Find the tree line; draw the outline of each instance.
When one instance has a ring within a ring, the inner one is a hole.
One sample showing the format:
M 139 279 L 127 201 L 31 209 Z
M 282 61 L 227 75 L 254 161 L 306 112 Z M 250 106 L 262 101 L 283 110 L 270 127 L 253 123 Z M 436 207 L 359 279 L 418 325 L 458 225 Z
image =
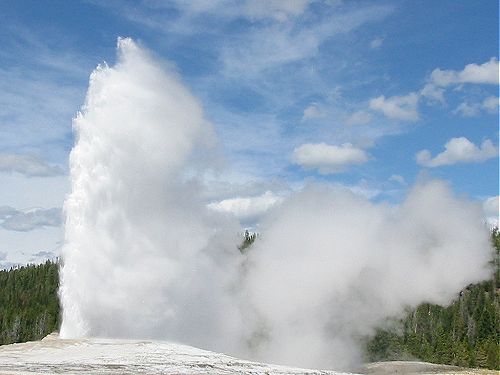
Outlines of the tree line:
M 60 309 L 57 292 L 59 285 L 58 266 L 56 262 L 48 261 L 44 264 L 23 266 L 0 271 L 0 344 L 7 344 L 37 340 L 58 329 Z
M 379 329 L 374 337 L 366 342 L 366 352 L 368 361 L 418 359 L 429 362 L 469 367 L 482 367 L 500 370 L 500 233 L 497 227 L 492 232 L 492 241 L 496 251 L 491 264 L 494 270 L 494 274 L 491 280 L 468 286 L 458 294 L 456 299 L 451 305 L 446 307 L 430 304 L 422 304 L 414 310 L 408 312 L 404 318 L 396 322 L 393 329 Z

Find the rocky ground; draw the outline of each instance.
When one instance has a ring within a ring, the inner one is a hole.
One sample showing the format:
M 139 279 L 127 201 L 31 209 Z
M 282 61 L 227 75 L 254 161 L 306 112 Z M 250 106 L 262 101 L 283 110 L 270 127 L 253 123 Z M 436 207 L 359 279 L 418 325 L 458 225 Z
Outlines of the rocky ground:
M 338 375 L 343 374 L 338 372 L 301 369 L 267 364 L 242 360 L 222 354 L 207 351 L 184 345 L 155 341 L 98 339 L 64 340 L 60 339 L 55 335 L 51 335 L 41 341 L 0 346 L 0 374 L 18 375 L 25 374 L 118 374 L 122 375 L 135 374 L 257 374 L 285 374 Z
M 98 339 L 62 340 L 53 334 L 40 341 L 0 346 L 0 374 L 18 375 L 23 374 L 157 374 L 284 374 L 338 375 L 345 374 L 340 372 L 303 369 L 261 363 L 242 360 L 222 354 L 207 351 L 184 345 L 155 341 Z M 497 374 L 493 371 L 474 370 L 417 362 L 381 362 L 365 365 L 361 372 L 367 374 Z

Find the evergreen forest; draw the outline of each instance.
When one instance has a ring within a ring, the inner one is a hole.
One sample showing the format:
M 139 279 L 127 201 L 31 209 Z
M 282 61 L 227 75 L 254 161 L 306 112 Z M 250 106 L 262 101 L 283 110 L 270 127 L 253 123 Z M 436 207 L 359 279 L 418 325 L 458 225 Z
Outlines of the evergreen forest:
M 57 292 L 59 283 L 58 264 L 50 260 L 43 264 L 18 267 L 0 271 L 0 344 L 6 344 L 38 340 L 50 333 L 57 330 L 59 325 L 59 304 Z

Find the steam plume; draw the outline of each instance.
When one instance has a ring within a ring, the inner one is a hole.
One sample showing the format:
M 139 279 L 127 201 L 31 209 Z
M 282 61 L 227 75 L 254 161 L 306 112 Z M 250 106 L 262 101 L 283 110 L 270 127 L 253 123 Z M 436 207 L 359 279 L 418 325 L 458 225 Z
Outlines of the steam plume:
M 65 204 L 67 218 L 60 294 L 63 302 L 63 320 L 61 331 L 62 337 L 97 336 L 170 338 L 204 346 L 214 346 L 213 337 L 229 337 L 240 321 L 228 291 L 239 261 L 234 249 L 239 228 L 207 211 L 199 198 L 197 182 L 192 178 L 201 160 L 206 160 L 214 141 L 211 125 L 204 120 L 201 106 L 183 85 L 171 68 L 161 65 L 130 39 L 119 39 L 118 44 L 118 61 L 115 67 L 101 66 L 92 73 L 85 105 L 73 124 L 78 139 L 70 157 L 72 191 Z M 234 343 L 220 340 L 228 347 Z
M 347 367 L 359 360 L 358 338 L 371 332 L 387 318 L 425 301 L 447 304 L 463 286 L 488 277 L 487 263 L 491 254 L 487 229 L 481 223 L 481 207 L 455 196 L 443 182 L 429 181 L 416 184 L 402 205 L 375 204 L 342 189 L 325 186 L 310 186 L 274 207 L 261 224 L 262 235 L 245 256 L 238 253 L 236 233 L 241 230 L 227 215 L 207 210 L 197 176 L 210 166 L 216 138 L 211 126 L 204 118 L 201 106 L 181 82 L 172 68 L 159 62 L 130 39 L 119 39 L 118 44 L 118 62 L 114 67 L 100 66 L 92 74 L 85 104 L 74 122 L 77 140 L 70 157 L 72 190 L 65 204 L 67 219 L 60 294 L 63 306 L 62 337 L 96 336 L 161 338 L 274 362 L 317 367 Z
M 444 182 L 428 181 L 414 187 L 400 206 L 376 205 L 345 190 L 318 186 L 311 187 L 291 198 L 269 216 L 262 226 L 265 230 L 249 255 L 250 266 L 246 281 L 248 292 L 254 327 L 264 332 L 257 354 L 267 360 L 305 365 L 348 367 L 362 360 L 357 341 L 361 336 L 370 334 L 388 317 L 401 315 L 407 307 L 414 307 L 425 301 L 438 304 L 449 304 L 463 286 L 487 277 L 489 273 L 486 265 L 491 256 L 488 234 L 481 222 L 481 210 L 478 205 L 455 198 Z

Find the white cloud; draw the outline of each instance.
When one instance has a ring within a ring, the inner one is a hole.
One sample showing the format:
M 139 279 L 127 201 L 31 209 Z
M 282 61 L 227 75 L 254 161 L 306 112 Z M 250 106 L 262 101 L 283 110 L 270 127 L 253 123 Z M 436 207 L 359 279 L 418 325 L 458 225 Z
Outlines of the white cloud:
M 490 227 L 498 227 L 499 223 L 499 196 L 493 196 L 488 198 L 483 201 L 483 209 L 486 221 Z
M 319 173 L 324 174 L 330 174 L 344 171 L 347 166 L 352 165 L 366 163 L 369 159 L 368 154 L 363 150 L 355 147 L 349 143 L 345 143 L 339 146 L 321 143 L 317 144 L 304 144 L 294 149 L 292 156 L 292 161 L 296 164 L 307 169 L 318 169 Z
M 50 208 L 48 209 L 38 208 L 27 210 L 18 210 L 9 206 L 2 206 L 0 209 L 0 227 L 6 230 L 25 232 L 33 230 L 37 228 L 46 227 L 57 227 L 61 225 L 62 218 L 60 208 Z
M 498 148 L 494 146 L 491 140 L 484 140 L 479 148 L 465 137 L 451 138 L 445 145 L 445 150 L 433 158 L 429 150 L 421 150 L 416 155 L 417 163 L 422 166 L 431 168 L 446 165 L 452 165 L 458 163 L 463 163 L 482 162 L 498 156 Z
M 316 103 L 313 103 L 310 105 L 305 109 L 304 110 L 302 119 L 303 121 L 320 118 L 324 117 L 324 112 L 320 109 Z
M 4 217 L 7 212 L 21 211 L 26 213 L 25 209 L 19 210 L 14 208 L 43 207 L 61 207 L 69 188 L 69 182 L 67 176 L 58 176 L 49 178 L 43 177 L 27 177 L 18 173 L 11 174 L 0 174 L 0 194 L 1 200 L 0 205 L 6 205 L 0 212 L 0 216 Z M 34 230 L 26 232 L 7 230 L 0 225 L 0 238 L 1 250 L 7 252 L 8 263 L 0 264 L 0 267 L 8 267 L 12 264 L 25 264 L 30 261 L 31 254 L 39 250 L 54 250 L 59 247 L 59 243 L 63 237 L 63 226 L 51 227 L 45 227 L 40 230 Z
M 0 172 L 5 172 L 9 173 L 16 172 L 24 175 L 28 177 L 45 177 L 58 176 L 64 174 L 64 170 L 58 165 L 51 165 L 42 160 L 38 156 L 28 155 L 4 154 L 0 154 Z
M 461 114 L 462 116 L 469 117 L 475 116 L 479 114 L 480 110 L 480 106 L 476 104 L 470 104 L 466 102 L 463 102 L 452 112 L 456 114 Z
M 498 60 L 494 57 L 482 64 L 469 64 L 465 66 L 463 70 L 459 71 L 453 70 L 442 70 L 439 68 L 433 70 L 426 84 L 420 92 L 420 95 L 434 101 L 444 103 L 444 97 L 445 87 L 455 84 L 498 84 L 499 70 Z M 460 113 L 466 116 L 474 116 L 478 114 L 480 109 L 484 109 L 488 110 L 488 105 L 491 109 L 492 101 L 481 104 L 480 103 L 472 105 L 468 103 L 463 103 L 456 108 L 455 113 Z
M 481 103 L 470 103 L 464 102 L 459 105 L 454 112 L 459 113 L 465 116 L 469 117 L 479 115 L 483 110 L 492 113 L 497 113 L 499 104 L 499 97 L 491 96 L 487 98 Z
M 393 181 L 399 183 L 401 185 L 407 185 L 407 183 L 403 176 L 395 174 L 394 174 L 389 177 L 389 181 Z
M 460 114 L 466 117 L 471 117 L 479 115 L 484 111 L 491 113 L 498 113 L 499 102 L 499 98 L 495 96 L 491 96 L 484 99 L 483 102 L 470 103 L 468 102 L 463 102 L 457 106 L 457 108 L 452 112 L 456 114 Z
M 462 71 L 436 69 L 431 73 L 430 80 L 435 85 L 443 87 L 453 84 L 471 83 L 476 84 L 498 84 L 499 76 L 499 65 L 498 60 L 493 56 L 489 61 L 480 65 L 476 64 L 467 64 Z
M 498 113 L 499 105 L 499 97 L 493 96 L 492 96 L 485 98 L 482 104 L 482 108 L 492 113 Z
M 425 97 L 431 101 L 440 102 L 440 103 L 444 103 L 444 92 L 445 90 L 443 88 L 439 87 L 432 83 L 427 83 L 420 92 L 421 96 Z
M 387 98 L 383 95 L 376 98 L 371 99 L 369 105 L 371 109 L 382 113 L 387 117 L 392 119 L 410 121 L 416 121 L 419 119 L 418 108 L 419 95 L 415 93 L 411 93 L 404 96 L 395 96 Z
M 357 111 L 350 115 L 344 122 L 348 125 L 364 125 L 370 123 L 372 119 L 372 115 L 371 114 L 364 111 Z
M 383 43 L 384 42 L 384 38 L 382 37 L 378 37 L 374 39 L 370 42 L 370 48 L 373 49 L 379 48 Z
M 236 216 L 242 223 L 252 224 L 267 211 L 272 207 L 282 202 L 284 198 L 270 191 L 266 191 L 265 193 L 259 196 L 247 197 L 240 197 L 222 200 L 223 201 L 210 203 L 207 207 L 213 210 L 221 212 L 230 213 Z

